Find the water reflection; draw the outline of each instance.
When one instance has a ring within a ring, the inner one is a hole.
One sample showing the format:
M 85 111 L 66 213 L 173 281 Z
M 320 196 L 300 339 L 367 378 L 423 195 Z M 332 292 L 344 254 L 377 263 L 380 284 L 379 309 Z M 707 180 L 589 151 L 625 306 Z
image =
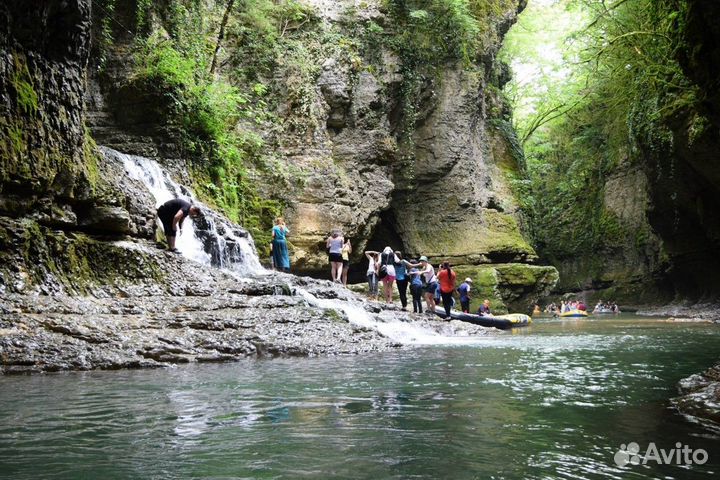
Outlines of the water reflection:
M 0 444 L 3 476 L 7 478 L 586 478 L 707 478 L 720 467 L 720 440 L 713 431 L 698 428 L 668 407 L 677 380 L 711 363 L 720 341 L 720 332 L 711 327 L 585 321 L 570 328 L 565 322 L 538 322 L 530 335 L 502 335 L 477 346 L 421 348 L 361 357 L 248 361 L 230 365 L 184 367 L 163 371 L 103 372 L 0 378 Z M 652 441 L 669 448 L 678 442 L 711 451 L 709 464 L 686 469 L 673 466 L 618 467 L 612 460 L 621 445 L 632 441 L 645 445 Z

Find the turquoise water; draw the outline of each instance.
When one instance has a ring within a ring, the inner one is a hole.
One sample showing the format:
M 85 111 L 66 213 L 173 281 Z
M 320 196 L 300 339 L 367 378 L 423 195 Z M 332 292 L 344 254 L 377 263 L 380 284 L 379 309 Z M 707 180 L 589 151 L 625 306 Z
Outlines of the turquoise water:
M 99 372 L 0 377 L 0 478 L 110 479 L 253 478 L 446 478 L 450 479 L 651 478 L 717 478 L 720 467 L 720 435 L 674 412 L 668 402 L 679 379 L 704 369 L 720 357 L 720 329 L 718 325 L 668 323 L 634 318 L 626 319 L 539 321 L 533 327 L 487 339 L 480 346 L 419 348 L 368 356 L 331 358 L 252 360 L 231 364 L 180 367 L 168 370 Z M 648 464 L 618 467 L 613 460 L 621 445 L 637 442 L 643 452 L 650 442 L 669 451 L 678 442 L 708 452 L 707 464 L 686 466 Z

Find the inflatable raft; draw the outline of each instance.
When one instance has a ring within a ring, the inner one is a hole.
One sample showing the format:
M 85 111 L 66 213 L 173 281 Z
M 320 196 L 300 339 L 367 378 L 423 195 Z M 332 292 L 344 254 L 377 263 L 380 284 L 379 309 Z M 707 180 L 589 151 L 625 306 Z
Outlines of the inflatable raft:
M 565 318 L 580 318 L 587 317 L 588 313 L 585 311 L 574 309 L 560 314 L 559 316 Z
M 451 318 L 475 324 L 486 327 L 492 327 L 504 330 L 514 328 L 527 326 L 533 322 L 528 315 L 522 314 L 511 314 L 492 316 L 483 316 L 465 313 L 451 310 Z M 445 310 L 441 307 L 436 307 L 435 313 L 445 319 Z
M 619 310 L 613 311 L 610 309 L 606 309 L 602 308 L 600 309 L 594 309 L 592 313 L 595 314 L 617 314 L 621 312 Z

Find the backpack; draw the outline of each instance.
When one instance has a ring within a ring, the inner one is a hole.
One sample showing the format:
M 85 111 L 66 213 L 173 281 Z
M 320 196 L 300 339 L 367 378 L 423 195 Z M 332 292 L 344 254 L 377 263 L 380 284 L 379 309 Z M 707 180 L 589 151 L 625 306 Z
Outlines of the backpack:
M 380 266 L 378 273 L 378 277 L 379 279 L 383 279 L 386 275 L 387 277 L 387 265 L 384 264 Z
M 383 279 L 387 274 L 387 266 L 393 261 L 394 257 L 394 253 L 387 254 L 383 253 L 380 258 L 381 264 L 379 269 L 378 278 Z

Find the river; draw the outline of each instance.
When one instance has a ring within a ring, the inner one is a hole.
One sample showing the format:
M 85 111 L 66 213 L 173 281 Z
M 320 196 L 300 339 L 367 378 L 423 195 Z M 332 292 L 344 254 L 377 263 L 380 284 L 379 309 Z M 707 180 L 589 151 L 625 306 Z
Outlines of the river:
M 671 323 L 636 317 L 583 320 L 539 320 L 529 328 L 485 338 L 475 345 L 420 347 L 374 355 L 341 357 L 250 360 L 230 364 L 186 366 L 162 370 L 95 372 L 0 377 L 0 477 L 14 479 L 337 478 L 543 479 L 548 478 L 710 478 L 720 473 L 720 434 L 676 413 L 669 404 L 679 379 L 704 369 L 717 360 L 720 330 L 716 325 Z M 624 449 L 634 441 L 643 455 L 651 444 L 672 454 L 679 444 L 709 457 L 703 465 L 666 465 L 655 460 L 618 466 L 615 459 L 634 459 Z

